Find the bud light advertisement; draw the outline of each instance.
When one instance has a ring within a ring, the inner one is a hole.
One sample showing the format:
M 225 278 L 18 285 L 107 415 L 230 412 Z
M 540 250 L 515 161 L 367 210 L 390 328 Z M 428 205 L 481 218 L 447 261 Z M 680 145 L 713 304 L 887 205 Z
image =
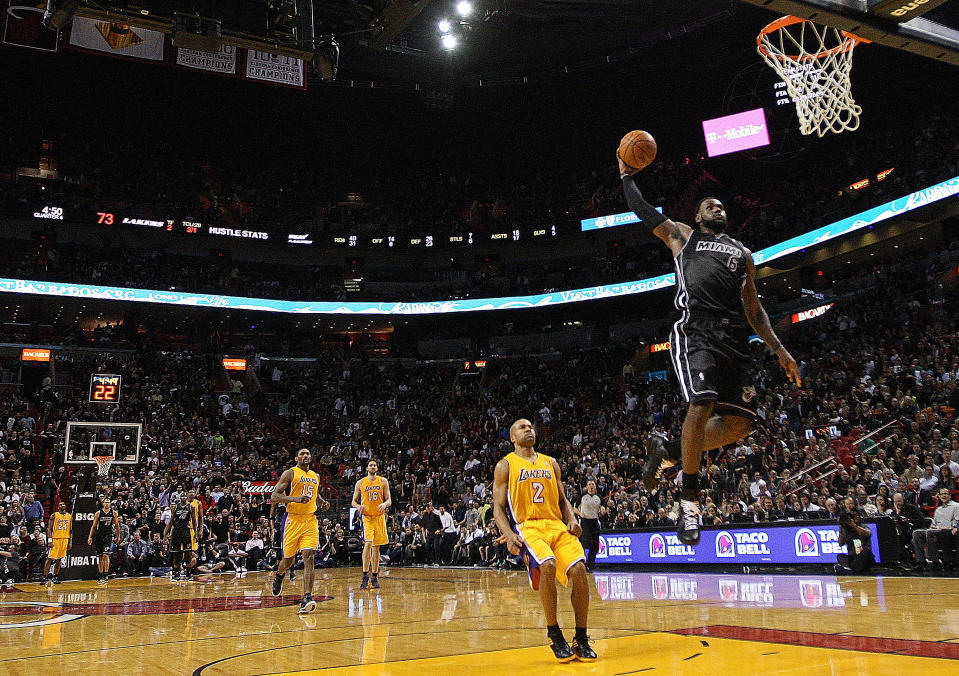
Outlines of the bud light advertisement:
M 846 547 L 838 544 L 839 527 L 834 524 L 783 525 L 781 526 L 732 527 L 702 530 L 700 543 L 693 547 L 679 541 L 675 531 L 606 533 L 600 536 L 596 561 L 600 563 L 676 564 L 681 563 L 713 564 L 732 563 L 744 563 L 796 564 L 809 563 L 834 564 L 838 553 L 846 553 Z M 877 561 L 881 561 L 876 523 L 866 523 L 871 532 L 872 550 Z

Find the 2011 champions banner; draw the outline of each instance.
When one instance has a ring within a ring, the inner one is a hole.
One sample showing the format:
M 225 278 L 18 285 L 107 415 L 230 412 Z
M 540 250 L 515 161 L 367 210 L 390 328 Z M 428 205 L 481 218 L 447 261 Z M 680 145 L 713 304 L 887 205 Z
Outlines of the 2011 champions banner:
M 176 65 L 186 68 L 231 75 L 235 75 L 237 71 L 237 48 L 232 45 L 223 44 L 216 54 L 191 49 L 177 48 Z
M 672 564 L 680 563 L 709 564 L 835 564 L 839 553 L 846 553 L 846 547 L 838 544 L 839 527 L 834 524 L 795 523 L 795 525 L 761 525 L 720 529 L 702 529 L 700 543 L 694 547 L 680 543 L 675 530 L 665 531 L 609 533 L 600 535 L 596 563 Z M 877 561 L 880 561 L 880 544 L 876 523 L 867 523 L 871 536 L 871 548 Z
M 270 82 L 300 88 L 306 88 L 305 70 L 303 60 L 291 57 L 277 55 L 255 50 L 247 50 L 245 76 L 249 79 Z

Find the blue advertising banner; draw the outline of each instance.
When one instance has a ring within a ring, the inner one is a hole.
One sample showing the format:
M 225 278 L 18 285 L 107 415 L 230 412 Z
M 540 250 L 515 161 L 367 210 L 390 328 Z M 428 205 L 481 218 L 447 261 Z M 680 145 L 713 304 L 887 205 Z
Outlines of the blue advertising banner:
M 755 263 L 766 262 L 809 246 L 822 243 L 887 219 L 913 210 L 959 193 L 959 177 L 955 177 L 891 201 L 774 245 L 754 254 Z M 637 223 L 641 220 L 632 212 L 621 213 L 581 220 L 581 230 L 586 231 Z M 656 208 L 661 214 L 663 209 Z
M 622 213 L 581 220 L 581 231 L 586 231 L 602 229 L 641 222 L 641 219 L 633 212 Z M 655 207 L 659 213 L 663 213 L 663 207 Z
M 174 305 L 224 308 L 294 314 L 336 314 L 411 315 L 535 308 L 644 293 L 675 285 L 675 275 L 671 273 L 648 279 L 526 296 L 414 302 L 385 302 L 293 301 L 79 284 L 70 284 L 8 278 L 0 278 L 0 293 L 6 293 L 167 304 Z M 959 176 L 941 183 L 753 253 L 755 264 L 761 265 L 809 246 L 813 246 L 943 199 L 959 194 Z
M 766 564 L 836 564 L 838 553 L 846 553 L 846 547 L 838 545 L 838 526 L 833 524 L 800 524 L 777 526 L 758 525 L 749 528 L 703 529 L 700 544 L 693 547 L 680 543 L 675 531 L 611 533 L 600 535 L 596 562 L 601 563 L 670 564 L 684 563 L 707 564 L 739 563 Z M 880 550 L 876 524 L 866 523 L 871 532 L 871 547 L 878 563 Z
M 881 577 L 874 578 L 872 588 L 862 589 L 853 597 L 854 591 L 834 576 L 800 575 L 745 575 L 656 572 L 658 573 L 596 571 L 593 575 L 599 597 L 605 601 L 699 601 L 720 602 L 725 607 L 754 608 L 813 608 L 839 610 L 874 605 L 881 611 L 885 610 L 884 584 Z

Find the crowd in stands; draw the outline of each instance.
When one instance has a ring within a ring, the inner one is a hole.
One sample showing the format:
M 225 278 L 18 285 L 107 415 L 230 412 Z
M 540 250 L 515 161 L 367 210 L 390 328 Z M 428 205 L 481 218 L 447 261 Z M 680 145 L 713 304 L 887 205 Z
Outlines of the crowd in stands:
M 58 357 L 48 378 L 30 394 L 13 386 L 16 365 L 0 366 L 0 578 L 34 575 L 46 549 L 45 521 L 57 499 L 72 499 L 78 478 L 64 463 L 63 435 L 67 420 L 142 421 L 141 459 L 136 465 L 114 467 L 98 493 L 111 498 L 121 517 L 115 569 L 128 574 L 163 573 L 170 560 L 162 532 L 179 491 L 194 491 L 203 505 L 202 566 L 239 572 L 275 566 L 276 519 L 265 494 L 246 494 L 242 481 L 274 482 L 300 447 L 310 448 L 334 509 L 321 517 L 320 565 L 346 565 L 358 554 L 355 525 L 348 521 L 348 497 L 371 457 L 392 485 L 389 560 L 401 564 L 510 565 L 491 517 L 491 478 L 495 462 L 511 449 L 507 431 L 514 418 L 528 416 L 536 425 L 542 451 L 558 457 L 572 504 L 577 505 L 588 480 L 597 483 L 603 528 L 673 527 L 679 490 L 669 474 L 651 494 L 641 484 L 648 434 L 678 435 L 685 409 L 677 388 L 631 367 L 638 345 L 629 339 L 541 356 L 504 355 L 478 376 L 463 378 L 455 365 L 368 358 L 330 347 L 311 352 L 317 361 L 269 366 L 231 380 L 201 345 L 175 349 L 139 338 L 134 326 L 98 328 L 93 345 L 137 347 L 127 355 Z M 710 452 L 703 471 L 704 524 L 831 518 L 851 509 L 897 520 L 905 563 L 951 565 L 949 536 L 911 538 L 942 505 L 941 490 L 956 491 L 959 468 L 959 327 L 954 254 L 947 251 L 848 274 L 834 289 L 846 295 L 825 316 L 792 327 L 782 338 L 800 363 L 803 388 L 788 385 L 773 358 L 757 346 L 759 414 L 754 432 L 744 442 Z M 318 232 L 401 233 L 541 223 L 575 231 L 579 219 L 626 210 L 613 164 L 583 176 L 542 176 L 503 188 L 491 179 L 441 176 L 378 181 L 362 188 L 376 203 L 352 209 L 309 198 L 311 186 L 267 172 L 256 189 L 244 189 L 209 165 L 185 166 L 175 152 L 142 174 L 136 147 L 117 145 L 117 162 L 95 162 L 91 140 L 65 136 L 54 143 L 64 180 L 50 186 L 72 212 L 121 206 L 142 217 L 195 217 L 210 224 L 304 223 Z M 719 189 L 737 217 L 730 233 L 755 249 L 959 173 L 954 143 L 959 117 L 933 110 L 919 122 L 905 153 L 898 130 L 868 137 L 843 136 L 844 161 L 812 162 L 782 190 L 782 185 L 722 186 L 701 158 L 663 157 L 641 176 L 646 196 L 672 213 L 688 213 L 701 194 Z M 91 247 L 7 239 L 0 276 L 292 299 L 345 299 L 342 270 L 334 266 L 217 260 L 135 248 Z M 631 235 L 634 243 L 527 266 L 521 257 L 441 275 L 436 270 L 404 271 L 407 280 L 432 282 L 404 299 L 532 292 L 641 278 L 666 271 L 670 259 L 661 248 Z M 94 370 L 123 374 L 123 395 L 117 407 L 99 408 L 86 402 L 86 380 Z M 0 212 L 40 202 L 43 184 L 0 179 Z M 894 172 L 863 190 L 844 189 L 851 177 L 865 178 L 893 166 Z M 20 163 L 25 139 L 7 140 L 1 165 Z M 853 446 L 854 436 L 894 422 L 872 441 Z M 826 478 L 808 469 L 832 458 L 839 464 Z
M 210 161 L 184 167 L 185 158 L 173 156 L 149 164 L 148 175 L 135 159 L 145 154 L 123 144 L 115 161 L 105 162 L 90 147 L 94 139 L 56 138 L 47 154 L 61 156 L 58 172 L 68 180 L 49 185 L 17 178 L 12 167 L 37 155 L 24 149 L 25 139 L 9 140 L 0 162 L 10 173 L 0 172 L 0 213 L 22 215 L 52 200 L 89 223 L 98 211 L 114 210 L 147 219 L 190 218 L 212 225 L 259 228 L 293 223 L 321 242 L 331 242 L 334 235 L 440 236 L 529 226 L 556 227 L 562 235 L 579 231 L 579 219 L 627 211 L 616 168 L 612 161 L 584 174 L 555 172 L 517 181 L 498 173 L 492 177 L 447 175 L 379 178 L 361 189 L 353 207 L 345 207 L 334 198 L 318 203 L 315 182 L 266 170 L 256 173 L 255 203 L 237 194 L 245 191 L 232 180 L 220 180 Z M 531 250 L 486 263 L 464 259 L 449 266 L 441 255 L 442 264 L 392 270 L 367 263 L 364 281 L 393 283 L 393 291 L 374 286 L 347 295 L 342 266 L 218 260 L 133 247 L 78 247 L 72 244 L 4 242 L 9 253 L 0 266 L 0 274 L 10 277 L 300 300 L 395 299 L 397 287 L 405 301 L 531 293 L 638 279 L 670 271 L 670 260 L 644 236 L 624 226 L 625 244 L 612 249 L 575 244 L 568 256 L 530 263 Z M 731 216 L 731 233 L 755 250 L 959 174 L 959 155 L 953 142 L 959 132 L 958 115 L 932 110 L 918 119 L 907 149 L 899 128 L 838 136 L 831 152 L 805 158 L 800 170 L 771 166 L 766 176 L 726 179 L 703 157 L 664 155 L 641 174 L 640 184 L 648 199 L 679 220 L 689 220 L 697 199 L 707 194 L 723 197 Z M 871 177 L 870 185 L 853 191 L 848 185 Z M 875 177 L 892 168 L 881 182 Z
M 122 574 L 165 573 L 169 556 L 161 533 L 179 491 L 195 491 L 203 507 L 204 528 L 199 541 L 202 570 L 250 571 L 275 565 L 275 523 L 266 494 L 247 494 L 241 482 L 276 481 L 299 447 L 308 447 L 334 509 L 321 515 L 320 566 L 352 563 L 360 546 L 348 517 L 349 495 L 371 457 L 391 484 L 394 506 L 389 519 L 390 544 L 382 551 L 395 564 L 510 565 L 491 518 L 491 477 L 495 462 L 511 449 L 507 431 L 514 418 L 528 416 L 538 427 L 539 449 L 558 458 L 570 500 L 577 505 L 588 480 L 595 480 L 602 503 L 600 518 L 603 528 L 674 527 L 678 490 L 674 477 L 664 476 L 656 493 L 646 492 L 641 480 L 649 433 L 677 435 L 686 409 L 677 389 L 666 381 L 650 381 L 631 367 L 637 344 L 615 342 L 551 355 L 493 359 L 480 376 L 462 377 L 456 365 L 367 358 L 329 349 L 314 362 L 286 362 L 229 379 L 212 357 L 187 350 L 56 358 L 50 377 L 30 396 L 9 387 L 0 389 L 0 565 L 13 579 L 34 573 L 46 547 L 43 520 L 57 498 L 70 501 L 79 479 L 64 466 L 63 431 L 68 420 L 142 421 L 144 427 L 140 463 L 114 466 L 97 492 L 111 498 L 122 519 L 114 566 Z M 834 518 L 846 509 L 896 519 L 902 531 L 904 563 L 953 565 L 948 532 L 913 558 L 911 534 L 941 507 L 940 490 L 956 491 L 959 469 L 959 321 L 954 250 L 851 273 L 842 283 L 849 296 L 817 320 L 795 325 L 781 336 L 800 364 L 803 388 L 788 385 L 773 358 L 757 346 L 759 413 L 755 430 L 745 442 L 710 452 L 704 466 L 704 524 Z M 89 373 L 103 370 L 124 375 L 121 404 L 105 410 L 85 401 Z M 856 429 L 866 433 L 890 421 L 894 424 L 855 450 L 849 443 Z M 805 470 L 830 457 L 839 469 L 824 479 Z

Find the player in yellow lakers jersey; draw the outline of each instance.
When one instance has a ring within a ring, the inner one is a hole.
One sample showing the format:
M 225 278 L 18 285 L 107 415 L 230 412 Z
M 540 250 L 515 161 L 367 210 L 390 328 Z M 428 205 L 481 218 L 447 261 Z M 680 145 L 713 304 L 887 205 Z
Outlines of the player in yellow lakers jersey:
M 362 516 L 364 531 L 364 547 L 362 556 L 363 574 L 361 589 L 378 588 L 379 556 L 380 546 L 387 543 L 385 511 L 390 507 L 392 503 L 389 485 L 385 478 L 377 475 L 378 465 L 375 460 L 369 460 L 367 467 L 367 475 L 355 483 L 352 505 Z
M 283 525 L 283 555 L 272 583 L 272 595 L 280 596 L 284 574 L 293 565 L 297 552 L 301 553 L 304 565 L 303 594 L 299 610 L 301 614 L 312 612 L 317 605 L 312 596 L 314 577 L 314 557 L 318 542 L 317 503 L 325 511 L 329 509 L 329 503 L 319 496 L 319 476 L 309 468 L 313 456 L 308 448 L 300 448 L 296 455 L 296 465 L 283 473 L 270 499 L 274 503 L 286 503 L 286 515 Z
M 72 545 L 72 517 L 67 510 L 65 503 L 61 501 L 56 512 L 50 518 L 47 530 L 47 540 L 52 544 L 44 569 L 45 582 L 50 584 L 59 583 L 58 577 L 62 563 Z M 51 574 L 51 567 L 55 567 L 55 572 Z
M 528 419 L 519 419 L 510 427 L 510 437 L 515 450 L 499 461 L 495 467 L 493 491 L 495 520 L 512 555 L 522 554 L 529 568 L 531 587 L 539 590 L 546 618 L 549 644 L 559 662 L 567 662 L 576 659 L 593 662 L 597 656 L 589 644 L 587 625 L 589 605 L 589 591 L 584 550 L 578 538 L 582 531 L 566 495 L 556 460 L 535 450 L 536 432 Z M 570 585 L 576 628 L 572 648 L 567 642 L 558 626 L 556 578 L 565 586 Z

